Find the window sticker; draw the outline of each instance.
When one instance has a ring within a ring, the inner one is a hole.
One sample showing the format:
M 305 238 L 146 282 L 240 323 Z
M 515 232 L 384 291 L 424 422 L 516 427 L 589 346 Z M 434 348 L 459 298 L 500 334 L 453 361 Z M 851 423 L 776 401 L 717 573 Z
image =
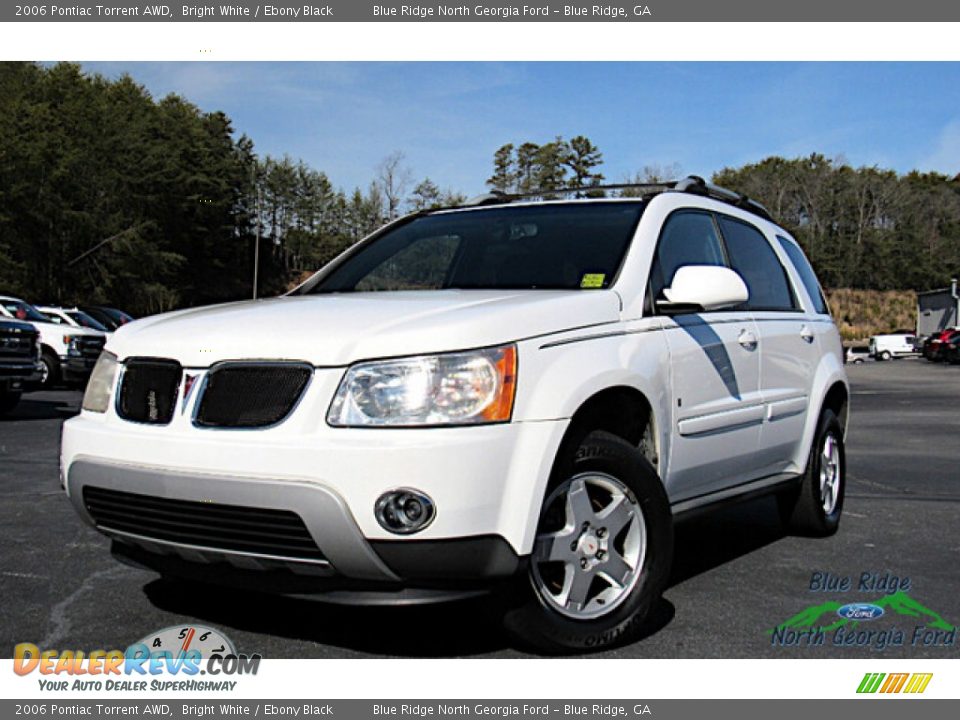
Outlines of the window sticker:
M 582 276 L 580 286 L 581 288 L 588 289 L 602 288 L 605 280 L 605 273 L 587 273 Z

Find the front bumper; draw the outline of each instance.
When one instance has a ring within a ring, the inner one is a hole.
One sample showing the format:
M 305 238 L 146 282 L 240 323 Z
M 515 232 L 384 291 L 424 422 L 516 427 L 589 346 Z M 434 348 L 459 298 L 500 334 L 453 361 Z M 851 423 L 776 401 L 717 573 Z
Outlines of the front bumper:
M 162 570 L 155 561 L 225 566 L 237 570 L 262 572 L 283 569 L 334 587 L 338 580 L 404 587 L 431 587 L 454 581 L 461 587 L 474 582 L 487 582 L 514 573 L 531 549 L 544 490 L 567 421 L 520 422 L 476 427 L 421 429 L 334 429 L 320 423 L 299 425 L 292 420 L 277 427 L 256 431 L 199 429 L 185 422 L 177 426 L 150 426 L 122 421 L 111 411 L 104 416 L 86 412 L 64 424 L 61 466 L 65 487 L 80 516 L 95 525 L 83 502 L 83 488 L 87 485 L 164 498 L 286 510 L 299 514 L 329 566 L 260 558 L 245 554 L 135 537 L 99 528 L 118 543 L 121 551 L 135 548 L 139 563 Z M 381 493 L 400 487 L 412 487 L 432 497 L 438 511 L 433 522 L 418 534 L 402 537 L 389 533 L 375 521 L 374 506 Z M 305 402 L 296 415 L 309 418 L 313 409 Z
M 96 358 L 91 358 L 69 355 L 61 359 L 61 368 L 64 380 L 69 382 L 84 381 L 88 379 L 96 363 Z
M 39 382 L 42 377 L 42 365 L 38 362 L 29 361 L 12 363 L 6 362 L 0 365 L 0 383 L 9 388 L 16 386 L 15 389 L 19 389 L 22 384 Z
M 400 590 L 410 587 L 430 588 L 441 594 L 468 590 L 473 586 L 512 576 L 522 563 L 503 538 L 492 536 L 446 540 L 366 541 L 342 498 L 330 489 L 314 484 L 182 473 L 80 459 L 71 464 L 66 480 L 70 500 L 82 518 L 114 541 L 113 552 L 122 562 L 203 581 L 218 580 L 224 584 L 264 588 L 262 572 L 271 576 L 270 590 L 289 593 L 349 593 L 351 598 L 364 591 Z M 278 510 L 295 508 L 325 559 L 305 561 L 301 558 L 233 550 L 164 539 L 110 526 L 109 521 L 98 523 L 83 497 L 86 486 L 160 498 Z

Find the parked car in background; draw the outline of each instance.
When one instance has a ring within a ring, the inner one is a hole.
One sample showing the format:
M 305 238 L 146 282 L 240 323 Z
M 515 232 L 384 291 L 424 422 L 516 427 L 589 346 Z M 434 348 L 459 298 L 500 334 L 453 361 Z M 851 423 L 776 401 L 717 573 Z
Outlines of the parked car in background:
M 869 346 L 863 345 L 857 346 L 848 346 L 845 351 L 844 362 L 848 364 L 861 364 L 872 357 Z
M 960 330 L 956 330 L 941 343 L 939 351 L 943 360 L 952 364 L 956 364 L 960 363 Z
M 38 381 L 41 375 L 39 332 L 31 324 L 16 320 L 0 319 L 0 415 L 9 412 L 16 407 L 27 384 Z
M 96 320 L 106 327 L 109 331 L 113 331 L 122 326 L 136 319 L 126 312 L 111 307 L 92 305 L 79 305 L 77 309 L 82 311 Z
M 922 347 L 922 355 L 928 360 L 934 362 L 938 362 L 943 360 L 942 349 L 943 343 L 954 334 L 958 332 L 958 328 L 949 328 L 936 333 L 927 338 Z
M 73 383 L 86 381 L 105 343 L 106 333 L 79 327 L 73 327 L 53 322 L 30 303 L 16 297 L 0 295 L 0 317 L 24 321 L 32 325 L 40 333 L 42 373 L 39 382 L 40 388 L 49 388 L 62 380 Z
M 113 331 L 85 312 L 75 307 L 68 307 L 37 305 L 37 309 L 49 318 L 51 322 L 72 327 L 82 327 L 105 333 L 109 333 Z
M 896 357 L 903 357 L 916 354 L 915 336 L 901 333 L 877 335 L 871 337 L 869 341 L 869 354 L 877 360 L 889 360 Z

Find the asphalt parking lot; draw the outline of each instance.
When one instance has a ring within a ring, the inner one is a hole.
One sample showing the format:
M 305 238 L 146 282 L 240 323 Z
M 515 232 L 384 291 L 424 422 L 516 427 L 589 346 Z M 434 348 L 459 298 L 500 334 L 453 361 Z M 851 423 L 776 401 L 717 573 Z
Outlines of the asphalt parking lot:
M 771 499 L 760 499 L 678 526 L 674 578 L 640 642 L 602 654 L 609 657 L 872 657 L 957 657 L 958 646 L 943 629 L 960 621 L 960 367 L 935 366 L 917 359 L 849 367 L 853 390 L 845 514 L 838 535 L 825 540 L 784 536 Z M 472 656 L 523 656 L 486 613 L 483 600 L 405 609 L 374 609 L 328 606 L 311 601 L 163 583 L 153 574 L 119 565 L 108 553 L 108 540 L 79 522 L 58 485 L 58 443 L 60 423 L 78 411 L 79 392 L 57 391 L 26 395 L 18 410 L 0 422 L 0 653 L 9 657 L 16 642 L 32 642 L 47 648 L 121 648 L 160 628 L 192 621 L 225 630 L 242 652 L 258 652 L 267 657 Z M 873 602 L 883 597 L 894 583 L 913 602 L 886 603 L 884 617 L 844 628 L 840 645 L 831 631 L 821 644 L 792 644 L 789 634 L 776 641 L 770 630 L 806 610 L 826 625 L 838 621 L 834 606 L 817 608 L 824 603 Z M 841 592 L 813 592 L 809 585 L 817 572 L 823 585 L 850 577 L 851 589 Z M 416 642 L 397 628 L 418 628 Z

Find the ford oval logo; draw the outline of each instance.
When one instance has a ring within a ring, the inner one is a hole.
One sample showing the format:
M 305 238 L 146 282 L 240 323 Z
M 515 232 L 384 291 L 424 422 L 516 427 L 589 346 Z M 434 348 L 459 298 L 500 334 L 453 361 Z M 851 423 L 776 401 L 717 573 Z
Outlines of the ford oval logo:
M 878 605 L 865 603 L 852 603 L 844 605 L 837 610 L 837 615 L 845 619 L 861 621 L 867 621 L 876 619 L 884 615 L 884 609 Z

